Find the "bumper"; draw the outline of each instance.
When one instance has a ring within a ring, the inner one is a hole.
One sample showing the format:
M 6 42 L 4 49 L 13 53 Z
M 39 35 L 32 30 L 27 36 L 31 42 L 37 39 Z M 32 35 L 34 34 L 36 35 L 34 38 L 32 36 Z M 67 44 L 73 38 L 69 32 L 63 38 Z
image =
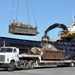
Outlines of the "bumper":
M 9 66 L 9 64 L 5 63 L 0 63 L 0 68 L 8 68 Z

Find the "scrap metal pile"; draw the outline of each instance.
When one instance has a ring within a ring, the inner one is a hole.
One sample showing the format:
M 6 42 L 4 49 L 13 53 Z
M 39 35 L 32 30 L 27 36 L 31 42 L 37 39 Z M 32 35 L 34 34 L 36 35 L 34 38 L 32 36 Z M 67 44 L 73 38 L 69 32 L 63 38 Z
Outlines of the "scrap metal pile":
M 45 60 L 51 60 L 49 59 L 53 60 L 51 59 L 56 60 L 54 59 L 58 60 L 57 59 L 59 60 L 63 60 L 64 58 L 64 54 L 65 50 L 57 50 L 53 45 L 49 44 L 45 44 L 42 48 L 34 47 L 31 49 L 32 54 L 37 55 L 41 55 L 42 59 Z
M 37 27 L 35 27 L 33 28 L 30 24 L 26 24 L 18 22 L 19 21 L 14 20 L 11 24 L 10 26 L 9 24 L 9 33 L 15 34 L 24 35 L 34 36 L 38 34 L 37 29 Z
M 57 51 L 57 50 L 53 45 L 49 44 L 45 44 L 42 48 L 37 47 L 33 47 L 31 50 L 32 53 L 34 54 L 38 54 L 38 52 L 40 52 L 42 56 L 45 50 Z

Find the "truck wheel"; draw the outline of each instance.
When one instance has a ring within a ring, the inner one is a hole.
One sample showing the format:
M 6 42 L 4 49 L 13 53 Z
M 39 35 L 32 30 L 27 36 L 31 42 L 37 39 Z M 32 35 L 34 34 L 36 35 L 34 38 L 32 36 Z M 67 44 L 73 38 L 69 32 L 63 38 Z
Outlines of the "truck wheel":
M 34 67 L 34 61 L 30 60 L 28 64 L 29 65 L 29 69 L 33 69 Z
M 29 69 L 28 68 L 28 61 L 25 61 L 23 64 L 23 65 L 22 69 L 25 70 Z
M 74 62 L 71 62 L 69 66 L 72 67 L 74 67 L 75 66 Z
M 14 63 L 15 62 L 11 61 L 8 68 L 8 71 L 14 71 Z

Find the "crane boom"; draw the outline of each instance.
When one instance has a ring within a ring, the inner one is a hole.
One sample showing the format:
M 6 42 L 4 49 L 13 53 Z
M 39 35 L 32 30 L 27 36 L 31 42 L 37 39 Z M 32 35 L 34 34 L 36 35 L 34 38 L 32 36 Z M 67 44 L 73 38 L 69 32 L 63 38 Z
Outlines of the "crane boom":
M 67 27 L 65 26 L 67 25 L 56 23 L 52 25 L 47 28 L 45 32 L 45 35 L 47 35 L 47 32 L 57 27 L 60 28 L 64 29 L 62 30 L 67 30 L 68 31 Z

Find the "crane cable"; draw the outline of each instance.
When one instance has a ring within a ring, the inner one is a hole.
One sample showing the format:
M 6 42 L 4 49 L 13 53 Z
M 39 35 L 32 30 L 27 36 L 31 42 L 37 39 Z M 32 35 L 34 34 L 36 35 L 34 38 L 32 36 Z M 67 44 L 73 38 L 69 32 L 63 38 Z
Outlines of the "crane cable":
M 13 0 L 11 12 L 9 24 L 11 23 L 11 21 L 13 13 L 14 8 L 15 0 Z M 17 8 L 16 17 L 16 21 L 18 18 L 18 14 L 19 4 L 19 0 L 18 0 L 17 4 Z
M 33 6 L 32 0 L 31 1 L 31 5 L 33 13 L 35 24 L 37 28 L 37 24 L 34 11 Z M 13 2 L 11 12 L 10 20 L 9 25 L 11 22 L 13 12 L 14 8 L 13 10 L 14 6 L 15 0 L 13 0 Z M 30 24 L 29 12 L 28 1 L 26 0 L 27 7 L 28 19 L 28 23 Z M 18 19 L 18 15 L 19 5 L 19 0 L 17 2 L 17 8 L 16 17 L 16 21 Z
M 28 19 L 28 23 L 30 24 L 29 12 L 28 1 L 26 0 L 27 7 Z
M 19 5 L 19 0 L 17 2 L 17 8 L 16 17 L 16 21 L 18 19 L 18 15 Z
M 31 4 L 33 13 L 35 24 L 37 28 L 37 24 L 35 14 L 34 12 L 32 0 L 31 0 Z
M 13 0 L 11 11 L 10 19 L 9 24 L 10 25 L 12 17 L 13 12 L 14 8 L 13 10 L 15 0 Z
M 31 0 L 31 4 L 33 15 L 36 27 L 37 27 L 37 24 L 35 14 L 34 12 L 32 0 Z M 27 8 L 28 18 L 28 22 L 30 25 L 30 21 L 29 12 L 28 1 L 26 0 Z

